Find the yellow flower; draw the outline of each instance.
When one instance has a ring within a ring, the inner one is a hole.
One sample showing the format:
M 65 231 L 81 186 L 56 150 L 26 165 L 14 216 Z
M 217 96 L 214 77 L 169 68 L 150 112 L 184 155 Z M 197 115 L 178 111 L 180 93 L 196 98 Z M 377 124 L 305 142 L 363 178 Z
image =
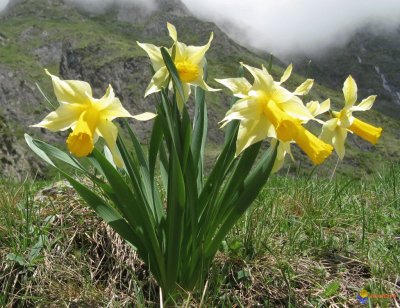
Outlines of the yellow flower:
M 185 102 L 186 104 L 191 92 L 190 85 L 199 86 L 207 91 L 216 91 L 219 89 L 214 89 L 208 86 L 204 80 L 204 73 L 203 68 L 205 64 L 205 54 L 209 48 L 213 37 L 213 33 L 211 33 L 210 38 L 207 44 L 203 46 L 189 46 L 177 40 L 177 35 L 176 28 L 171 24 L 167 22 L 167 27 L 169 32 L 169 36 L 173 39 L 174 45 L 168 50 L 170 55 L 172 55 L 173 46 L 175 49 L 175 54 L 173 60 L 183 86 L 184 98 L 177 97 L 178 99 L 177 104 L 181 111 Z M 136 42 L 140 47 L 145 50 L 150 58 L 155 73 L 145 92 L 145 97 L 162 89 L 168 86 L 169 74 L 162 57 L 161 51 L 160 47 L 150 44 Z
M 281 84 L 289 78 L 292 69 L 291 65 L 287 68 L 279 82 L 274 81 L 272 77 L 264 67 L 261 69 L 242 64 L 254 77 L 254 82 L 252 86 L 245 78 L 233 78 L 216 80 L 231 90 L 236 97 L 240 98 L 227 113 L 225 117 L 221 122 L 225 125 L 232 120 L 239 120 L 240 122 L 236 147 L 236 155 L 238 155 L 249 146 L 268 137 L 280 140 L 282 145 L 278 152 L 279 154 L 277 160 L 279 165 L 289 148 L 287 143 L 293 141 L 297 143 L 300 147 L 310 158 L 314 164 L 320 164 L 329 156 L 333 149 L 331 146 L 323 142 L 304 128 L 302 124 L 313 118 L 312 114 L 298 96 L 308 93 L 313 84 L 313 80 L 309 79 L 299 86 L 293 93 L 285 89 Z
M 273 167 L 272 172 L 277 172 L 283 165 L 286 154 L 289 154 L 293 162 L 295 160 L 291 152 L 291 142 L 285 142 L 281 141 L 278 146 L 277 152 L 277 156 Z M 305 105 L 314 118 L 311 119 L 323 124 L 324 122 L 316 118 L 319 115 L 326 112 L 330 110 L 330 100 L 328 99 L 321 103 L 321 104 L 317 101 L 311 101 Z M 302 121 L 302 124 L 305 124 L 309 121 Z M 312 140 L 315 139 L 311 136 Z M 317 157 L 313 159 L 318 159 Z
M 51 77 L 54 90 L 56 97 L 60 104 L 58 108 L 45 117 L 41 122 L 31 126 L 44 128 L 54 131 L 63 131 L 72 128 L 72 132 L 69 135 L 66 142 L 68 148 L 71 153 L 78 157 L 83 157 L 89 155 L 92 151 L 99 136 L 103 137 L 113 156 L 114 161 L 118 167 L 122 167 L 123 163 L 118 151 L 116 144 L 118 129 L 111 121 L 119 117 L 131 117 L 141 121 L 149 120 L 155 116 L 155 114 L 147 112 L 133 117 L 122 105 L 119 99 L 115 97 L 114 92 L 110 84 L 103 98 L 97 99 L 92 97 L 92 90 L 90 86 L 87 82 L 75 80 L 61 80 L 58 76 L 51 75 L 46 69 L 46 73 Z
M 344 146 L 348 131 L 357 135 L 369 142 L 375 145 L 381 134 L 383 128 L 376 127 L 362 121 L 354 117 L 352 113 L 356 111 L 365 111 L 371 109 L 376 98 L 376 95 L 370 96 L 363 100 L 357 105 L 355 105 L 357 100 L 357 86 L 351 75 L 344 81 L 343 92 L 345 101 L 343 109 L 339 112 L 332 112 L 334 117 L 324 124 L 320 138 L 325 141 L 333 145 L 340 159 L 343 159 L 345 152 L 345 146 Z
M 367 290 L 363 289 L 362 289 L 359 294 L 362 298 L 365 298 L 369 296 L 369 292 Z

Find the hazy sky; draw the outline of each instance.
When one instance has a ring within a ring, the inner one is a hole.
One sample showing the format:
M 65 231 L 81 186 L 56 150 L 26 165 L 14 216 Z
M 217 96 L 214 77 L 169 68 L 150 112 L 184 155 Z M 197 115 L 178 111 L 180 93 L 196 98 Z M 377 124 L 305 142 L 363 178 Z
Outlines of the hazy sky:
M 230 23 L 228 30 L 236 27 L 242 31 L 236 31 L 236 38 L 247 44 L 279 54 L 285 54 L 297 51 L 309 53 L 320 52 L 333 45 L 346 42 L 354 32 L 371 22 L 376 23 L 377 30 L 384 30 L 393 29 L 400 25 L 400 0 L 246 0 L 200 0 L 183 0 L 190 10 L 202 18 L 212 20 L 224 27 L 224 23 Z
M 229 32 L 232 37 L 244 44 L 269 51 L 281 56 L 289 53 L 304 52 L 310 54 L 317 52 L 323 52 L 331 46 L 345 43 L 356 31 L 373 21 L 376 31 L 387 31 L 400 26 L 400 0 L 200 0 L 182 0 L 193 14 L 203 19 L 213 21 Z M 97 8 L 100 2 L 105 7 L 110 3 L 120 2 L 125 4 L 131 2 L 139 3 L 148 6 L 154 4 L 154 0 L 66 0 L 77 3 L 95 4 Z M 6 5 L 7 0 L 0 0 L 0 9 Z
M 8 2 L 8 0 L 0 0 L 0 11 L 3 9 Z

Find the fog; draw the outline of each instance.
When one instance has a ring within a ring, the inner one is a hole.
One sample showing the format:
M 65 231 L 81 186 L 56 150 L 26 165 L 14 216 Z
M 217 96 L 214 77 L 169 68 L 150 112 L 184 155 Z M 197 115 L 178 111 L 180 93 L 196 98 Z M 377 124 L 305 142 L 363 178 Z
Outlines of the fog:
M 2 11 L 4 9 L 8 2 L 8 0 L 0 0 L 0 11 Z
M 139 6 L 146 9 L 150 11 L 156 9 L 157 7 L 155 0 L 63 0 L 66 2 L 72 3 L 82 9 L 95 13 L 101 13 L 108 9 L 108 8 L 112 7 L 116 5 L 124 7 L 132 5 Z
M 372 29 L 378 32 L 391 31 L 400 26 L 400 0 L 246 0 L 204 0 L 200 1 L 194 0 L 183 0 L 188 8 L 196 15 L 201 18 L 213 21 L 227 32 L 236 40 L 242 43 L 280 55 L 286 55 L 296 53 L 314 54 L 324 52 L 332 46 L 344 44 L 359 30 L 368 25 L 372 25 Z
M 359 30 L 367 26 L 377 32 L 391 31 L 400 26 L 400 0 L 246 0 L 181 0 L 195 16 L 202 19 L 215 22 L 235 40 L 242 44 L 283 56 L 297 53 L 311 55 L 323 53 L 333 46 L 344 44 Z M 117 4 L 125 6 L 133 4 L 142 6 L 149 10 L 155 9 L 157 5 L 155 0 L 65 0 L 93 12 L 99 12 L 107 10 L 111 6 Z M 0 0 L 0 10 L 5 6 L 8 0 Z

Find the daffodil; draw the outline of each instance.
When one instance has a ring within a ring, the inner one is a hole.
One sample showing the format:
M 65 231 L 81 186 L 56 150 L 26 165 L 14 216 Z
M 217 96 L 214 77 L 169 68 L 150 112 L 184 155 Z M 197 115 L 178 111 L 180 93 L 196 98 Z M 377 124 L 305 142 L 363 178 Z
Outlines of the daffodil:
M 45 128 L 51 131 L 62 131 L 72 128 L 72 132 L 69 135 L 66 142 L 69 151 L 77 157 L 83 157 L 88 155 L 92 152 L 95 143 L 99 137 L 103 137 L 113 156 L 114 161 L 117 166 L 121 167 L 123 164 L 116 146 L 116 141 L 118 133 L 118 129 L 112 122 L 115 118 L 122 117 L 130 117 L 141 121 L 145 121 L 152 118 L 156 115 L 148 112 L 134 116 L 129 113 L 122 105 L 120 101 L 115 95 L 110 84 L 104 96 L 99 99 L 93 98 L 91 86 L 86 82 L 75 80 L 61 80 L 58 76 L 51 75 L 46 69 L 46 73 L 51 77 L 54 90 L 57 99 L 60 105 L 57 109 L 49 114 L 39 123 L 31 126 Z
M 177 96 L 177 103 L 180 110 L 182 110 L 184 103 L 186 103 L 191 93 L 191 85 L 200 87 L 207 91 L 216 91 L 219 89 L 214 89 L 208 86 L 204 80 L 204 72 L 203 68 L 205 64 L 205 54 L 209 48 L 213 37 L 213 33 L 211 33 L 208 43 L 203 46 L 190 46 L 178 41 L 176 28 L 172 24 L 168 23 L 167 24 L 169 35 L 173 40 L 174 42 L 172 47 L 168 49 L 169 53 L 172 57 L 182 83 L 184 98 Z M 149 56 L 155 73 L 150 82 L 145 92 L 145 97 L 162 89 L 168 87 L 169 74 L 161 53 L 161 48 L 152 44 L 136 42 Z M 175 50 L 173 56 L 173 49 Z
M 291 152 L 291 142 L 285 142 L 281 141 L 278 146 L 276 159 L 273 167 L 272 172 L 277 172 L 283 165 L 286 154 L 289 154 L 293 162 L 294 158 Z M 321 104 L 317 101 L 311 101 L 305 105 L 313 116 L 312 120 L 319 122 L 320 124 L 324 124 L 324 122 L 320 120 L 316 117 L 330 110 L 330 99 L 328 99 L 321 103 Z M 305 124 L 309 121 L 305 120 L 306 121 L 302 121 L 302 124 Z
M 308 79 L 293 92 L 288 91 L 282 85 L 290 76 L 292 69 L 291 65 L 286 69 L 279 82 L 274 81 L 272 77 L 264 67 L 260 69 L 242 64 L 254 77 L 254 82 L 252 85 L 244 78 L 236 78 L 222 79 L 216 80 L 231 90 L 235 96 L 239 99 L 226 114 L 225 118 L 221 121 L 223 126 L 233 120 L 239 120 L 240 122 L 236 146 L 236 155 L 238 155 L 249 146 L 268 137 L 274 138 L 284 143 L 293 141 L 297 143 L 302 150 L 307 154 L 314 164 L 320 164 L 329 156 L 333 149 L 331 146 L 321 141 L 301 125 L 314 117 L 309 110 L 303 103 L 299 96 L 308 93 L 313 84 L 313 80 Z M 286 143 L 278 152 L 284 154 L 288 148 Z M 279 161 L 282 155 L 278 155 L 278 161 Z
M 333 118 L 324 124 L 320 138 L 325 141 L 333 145 L 340 159 L 343 159 L 345 152 L 345 146 L 344 146 L 348 131 L 354 133 L 372 144 L 376 144 L 382 132 L 382 128 L 373 126 L 354 117 L 351 113 L 358 111 L 365 111 L 371 109 L 376 98 L 376 95 L 372 95 L 363 100 L 356 106 L 357 96 L 357 86 L 351 75 L 344 81 L 343 92 L 345 101 L 343 109 L 339 112 L 332 112 Z

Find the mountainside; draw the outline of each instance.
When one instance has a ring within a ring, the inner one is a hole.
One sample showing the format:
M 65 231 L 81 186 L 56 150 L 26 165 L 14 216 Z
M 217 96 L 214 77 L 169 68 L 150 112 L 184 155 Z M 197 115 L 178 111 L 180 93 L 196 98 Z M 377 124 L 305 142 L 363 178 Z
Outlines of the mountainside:
M 171 46 L 171 41 L 167 34 L 166 21 L 172 22 L 177 28 L 179 40 L 189 44 L 202 45 L 207 42 L 210 32 L 214 31 L 214 40 L 207 56 L 209 68 L 210 86 L 219 87 L 212 79 L 235 76 L 240 61 L 257 66 L 267 63 L 267 59 L 237 44 L 212 23 L 201 21 L 193 17 L 179 0 L 157 0 L 158 8 L 154 10 L 132 6 L 112 7 L 102 14 L 91 12 L 88 7 L 79 9 L 60 0 L 21 0 L 11 2 L 0 18 L 0 119 L 4 118 L 4 123 L 0 128 L 0 145 L 5 140 L 9 140 L 7 149 L 0 147 L 0 168 L 5 176 L 15 175 L 24 176 L 23 170 L 34 174 L 39 166 L 24 144 L 22 136 L 26 132 L 52 142 L 63 142 L 66 133 L 55 133 L 27 127 L 38 122 L 50 111 L 35 83 L 55 102 L 49 77 L 44 74 L 44 68 L 65 79 L 79 79 L 87 81 L 92 85 L 95 96 L 100 97 L 110 82 L 125 106 L 134 114 L 154 109 L 153 98 L 143 99 L 144 91 L 151 77 L 148 56 L 137 46 L 136 41 Z M 363 118 L 385 128 L 384 136 L 375 148 L 358 139 L 350 137 L 348 156 L 343 166 L 359 166 L 371 171 L 371 156 L 379 161 L 398 157 L 400 124 L 389 117 L 377 112 L 372 112 Z M 315 61 L 311 74 L 318 82 L 308 98 L 322 100 L 330 96 L 336 105 L 341 102 L 341 85 L 350 71 Z M 222 135 L 217 123 L 228 109 L 230 97 L 222 92 L 208 94 L 211 149 L 221 143 Z M 142 139 L 146 139 L 151 123 L 144 124 L 134 123 L 135 129 Z M 289 89 L 305 80 L 301 75 L 294 75 L 288 82 Z M 362 95 L 380 92 L 382 84 L 368 84 L 368 89 Z M 360 56 L 366 67 L 374 66 L 374 59 L 368 59 L 368 53 Z M 378 65 L 379 70 L 389 81 L 396 77 L 386 72 L 386 66 Z M 282 73 L 283 69 L 277 60 L 271 73 L 276 76 Z M 360 77 L 354 74 L 359 85 L 365 83 L 360 72 Z M 385 102 L 380 100 L 376 104 L 378 110 L 387 110 L 380 107 Z M 22 169 L 22 161 L 27 162 Z
M 350 41 L 343 47 L 337 47 L 332 49 L 323 55 L 311 57 L 311 62 L 308 66 L 308 61 L 303 58 L 297 58 L 296 62 L 303 73 L 308 72 L 310 76 L 317 77 L 319 81 L 333 88 L 340 89 L 342 81 L 346 78 L 348 74 L 352 74 L 359 86 L 359 92 L 363 97 L 373 94 L 378 94 L 378 99 L 375 108 L 384 114 L 399 120 L 400 118 L 400 27 L 395 30 L 384 32 L 376 30 L 374 26 L 371 25 L 364 28 L 354 35 Z

